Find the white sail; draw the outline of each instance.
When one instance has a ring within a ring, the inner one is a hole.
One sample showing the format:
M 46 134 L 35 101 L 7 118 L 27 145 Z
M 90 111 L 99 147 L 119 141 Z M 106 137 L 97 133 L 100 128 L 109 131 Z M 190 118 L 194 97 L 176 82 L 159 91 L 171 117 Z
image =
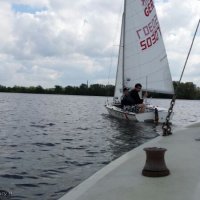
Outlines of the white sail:
M 167 57 L 157 16 L 154 4 L 152 0 L 125 0 L 124 13 L 124 18 L 122 26 L 122 30 L 120 46 L 118 66 L 118 70 L 116 83 L 115 96 L 121 95 L 119 92 L 122 87 L 126 87 L 133 88 L 136 83 L 141 83 L 143 87 L 143 90 L 169 94 L 173 94 L 174 92 L 171 75 L 170 72 Z M 122 78 L 120 78 L 120 74 L 125 76 Z M 124 72 L 121 71 L 123 68 Z
M 123 92 L 123 48 L 124 50 L 123 45 L 124 45 L 123 42 L 124 37 L 123 36 L 124 19 L 124 16 L 122 20 L 121 35 L 119 48 L 118 61 L 117 71 L 116 78 L 115 90 L 114 97 L 114 101 L 116 102 L 120 102 L 120 97 L 122 96 Z

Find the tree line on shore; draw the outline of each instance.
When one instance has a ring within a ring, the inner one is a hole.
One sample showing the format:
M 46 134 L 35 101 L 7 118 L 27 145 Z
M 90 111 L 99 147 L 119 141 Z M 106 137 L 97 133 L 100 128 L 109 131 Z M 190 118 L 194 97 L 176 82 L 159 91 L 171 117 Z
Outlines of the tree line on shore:
M 93 84 L 89 86 L 88 85 L 83 83 L 79 87 L 77 86 L 68 86 L 64 87 L 57 85 L 54 86 L 54 88 L 43 88 L 41 85 L 28 87 L 20 86 L 8 87 L 1 85 L 0 86 L 0 92 L 21 93 L 25 93 L 46 94 L 53 94 L 74 95 L 79 95 L 100 96 L 113 96 L 115 87 L 114 85 Z M 173 83 L 176 93 L 177 98 L 180 99 L 200 99 L 200 88 L 191 82 L 182 83 L 178 84 L 178 82 L 174 81 Z M 173 96 L 172 95 L 153 93 L 149 95 L 154 98 L 170 98 Z
M 86 84 L 82 84 L 78 87 L 79 86 L 69 86 L 63 87 L 59 85 L 55 85 L 54 88 L 43 88 L 43 87 L 39 85 L 35 87 L 34 86 L 28 87 L 20 86 L 8 87 L 0 85 L 0 92 L 20 93 L 26 93 L 45 94 L 54 94 L 73 95 L 81 95 L 100 96 L 113 96 L 114 92 L 114 87 L 113 85 L 93 84 L 89 86 Z

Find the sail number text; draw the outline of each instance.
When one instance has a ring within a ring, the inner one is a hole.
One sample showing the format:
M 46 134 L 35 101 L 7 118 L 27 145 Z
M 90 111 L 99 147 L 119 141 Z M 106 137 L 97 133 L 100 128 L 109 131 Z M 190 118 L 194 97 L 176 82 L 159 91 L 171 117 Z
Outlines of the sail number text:
M 158 34 L 159 32 L 161 36 L 160 27 L 157 27 L 157 30 L 154 31 L 151 36 L 146 38 L 146 39 L 141 41 L 140 44 L 142 50 L 144 50 L 150 47 L 157 42 L 159 38 Z
M 141 50 L 144 50 L 150 47 L 156 43 L 159 39 L 159 35 L 161 36 L 160 26 L 159 25 L 158 20 L 156 15 L 152 18 L 151 22 L 146 25 L 140 29 L 137 30 L 137 35 L 140 41 L 140 44 Z

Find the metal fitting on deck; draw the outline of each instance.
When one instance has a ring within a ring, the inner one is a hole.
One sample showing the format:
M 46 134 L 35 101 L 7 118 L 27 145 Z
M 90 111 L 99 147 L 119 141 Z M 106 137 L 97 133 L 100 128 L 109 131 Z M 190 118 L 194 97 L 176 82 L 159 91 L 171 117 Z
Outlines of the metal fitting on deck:
M 150 147 L 148 148 L 144 148 L 144 150 L 146 153 L 146 162 L 144 167 L 142 171 L 142 175 L 144 176 L 151 177 L 159 177 L 168 176 L 170 173 L 169 169 L 167 167 L 164 158 L 165 151 L 168 149 L 155 147 Z

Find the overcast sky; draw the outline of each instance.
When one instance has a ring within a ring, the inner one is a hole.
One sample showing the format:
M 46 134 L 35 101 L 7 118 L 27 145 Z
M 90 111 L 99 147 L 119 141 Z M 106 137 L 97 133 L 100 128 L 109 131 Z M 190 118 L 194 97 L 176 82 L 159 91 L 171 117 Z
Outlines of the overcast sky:
M 0 0 L 0 85 L 9 86 L 19 85 L 22 86 L 35 86 L 40 85 L 46 88 L 53 87 L 57 85 L 65 86 L 70 85 L 79 85 L 88 81 L 89 84 L 100 83 L 107 84 L 109 76 L 109 82 L 114 84 L 121 20 L 121 15 L 123 8 L 123 0 Z M 157 0 L 155 3 L 167 52 L 173 80 L 179 80 L 181 73 L 192 39 L 197 24 L 200 17 L 200 0 Z M 193 82 L 200 87 L 200 30 L 199 30 L 184 74 L 183 81 L 189 81 Z

